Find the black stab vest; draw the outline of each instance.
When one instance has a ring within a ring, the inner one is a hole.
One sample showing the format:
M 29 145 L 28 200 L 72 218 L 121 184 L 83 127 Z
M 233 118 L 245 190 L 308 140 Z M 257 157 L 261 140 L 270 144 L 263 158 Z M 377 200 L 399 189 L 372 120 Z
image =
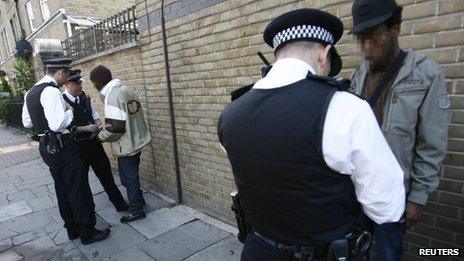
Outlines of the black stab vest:
M 83 91 L 79 96 L 79 103 L 77 104 L 73 102 L 64 94 L 63 95 L 64 100 L 73 107 L 73 111 L 74 117 L 70 127 L 75 126 L 84 126 L 90 124 L 94 124 L 95 122 L 92 115 L 91 103 L 89 98 Z M 90 138 L 91 133 L 85 132 L 83 133 L 78 133 L 75 137 L 76 140 L 84 140 Z
M 351 231 L 360 210 L 350 176 L 338 173 L 330 169 L 325 162 L 322 151 L 322 136 L 325 119 L 329 104 L 337 89 L 330 85 L 320 81 L 306 79 L 284 87 L 272 89 L 251 89 L 233 102 L 222 112 L 218 125 L 218 133 L 220 141 L 227 151 L 244 210 L 246 220 L 250 223 L 254 230 L 279 242 L 291 245 L 306 245 L 326 243 L 343 237 Z
M 42 135 L 49 127 L 48 123 L 45 117 L 44 109 L 40 102 L 40 98 L 43 91 L 46 87 L 52 87 L 59 88 L 55 83 L 51 82 L 47 82 L 33 86 L 28 92 L 25 99 L 26 100 L 26 104 L 33 126 L 34 133 L 38 135 Z

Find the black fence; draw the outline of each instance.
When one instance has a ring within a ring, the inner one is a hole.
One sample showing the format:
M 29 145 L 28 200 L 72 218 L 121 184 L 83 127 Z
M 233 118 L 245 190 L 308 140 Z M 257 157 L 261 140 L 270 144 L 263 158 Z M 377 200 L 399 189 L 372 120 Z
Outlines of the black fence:
M 67 51 L 67 55 L 75 60 L 81 59 L 122 45 L 137 41 L 139 32 L 138 31 L 136 15 L 135 10 L 135 6 L 134 6 L 113 16 L 108 18 L 93 26 L 85 29 L 74 35 L 66 40 L 65 43 Z
M 10 110 L 8 118 L 8 123 L 9 125 L 17 128 L 24 129 L 22 122 L 22 111 L 23 103 L 10 103 Z

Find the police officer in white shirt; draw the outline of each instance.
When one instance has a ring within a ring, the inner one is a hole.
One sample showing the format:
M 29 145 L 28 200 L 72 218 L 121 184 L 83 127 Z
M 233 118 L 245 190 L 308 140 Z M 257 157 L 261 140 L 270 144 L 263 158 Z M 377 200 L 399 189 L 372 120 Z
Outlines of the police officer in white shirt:
M 40 140 L 39 150 L 42 158 L 49 168 L 54 181 L 59 210 L 70 240 L 80 237 L 83 244 L 88 244 L 106 239 L 110 232 L 109 228 L 102 231 L 95 228 L 95 217 L 94 204 L 87 177 L 75 146 L 70 136 L 70 132 L 67 128 L 73 120 L 73 112 L 71 107 L 67 106 L 59 89 L 67 80 L 70 74 L 71 59 L 63 58 L 58 58 L 45 61 L 45 65 L 48 73 L 26 93 L 22 116 L 23 124 L 26 128 L 33 128 L 34 133 L 39 136 Z
M 241 260 L 325 260 L 330 255 L 338 260 L 345 258 L 365 258 L 367 254 L 361 253 L 354 242 L 358 218 L 362 212 L 377 223 L 396 222 L 401 219 L 405 206 L 403 172 L 380 131 L 375 117 L 367 102 L 347 92 L 333 78 L 341 69 L 341 60 L 334 47 L 343 34 L 343 23 L 336 17 L 320 10 L 300 9 L 281 15 L 270 23 L 264 31 L 264 41 L 275 50 L 276 62 L 265 77 L 254 84 L 249 91 L 238 97 L 224 109 L 218 121 L 218 136 L 229 157 L 246 221 L 252 228 L 246 239 Z
M 84 80 L 80 74 L 82 70 L 72 70 L 67 82 L 64 85 L 65 90 L 63 93 L 64 100 L 73 108 L 74 116 L 71 129 L 74 135 L 74 140 L 86 173 L 88 173 L 90 165 L 99 180 L 113 205 L 118 212 L 127 211 L 129 207 L 115 183 L 109 159 L 100 141 L 96 138 L 98 133 L 101 129 L 99 116 L 94 105 L 86 93 L 82 91 L 82 84 Z

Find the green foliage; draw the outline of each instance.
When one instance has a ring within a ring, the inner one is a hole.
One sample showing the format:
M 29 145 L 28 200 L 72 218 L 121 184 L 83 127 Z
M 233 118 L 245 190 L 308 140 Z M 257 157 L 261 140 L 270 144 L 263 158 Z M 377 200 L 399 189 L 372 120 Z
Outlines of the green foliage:
M 8 116 L 10 111 L 10 105 L 11 99 L 8 97 L 3 97 L 1 98 L 0 99 L 0 114 L 4 121 L 5 120 L 9 117 Z
M 12 68 L 13 73 L 15 77 L 18 86 L 18 93 L 21 94 L 28 90 L 35 84 L 36 80 L 32 69 L 28 61 L 24 59 L 20 58 L 16 58 Z
M 7 81 L 6 81 L 5 77 L 0 77 L 0 92 L 9 92 L 11 95 L 11 88 Z

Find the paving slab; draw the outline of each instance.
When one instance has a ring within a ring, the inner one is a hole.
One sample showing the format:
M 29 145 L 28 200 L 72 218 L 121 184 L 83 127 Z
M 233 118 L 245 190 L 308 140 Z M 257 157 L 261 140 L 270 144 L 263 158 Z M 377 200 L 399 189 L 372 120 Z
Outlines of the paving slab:
M 243 246 L 234 236 L 230 236 L 225 239 L 189 257 L 184 260 L 187 261 L 214 261 L 218 260 L 225 261 L 239 261 L 241 258 L 241 254 Z
M 48 260 L 49 261 L 85 261 L 90 260 L 77 248 L 75 248 L 71 250 L 70 251 L 59 254 Z M 131 260 L 126 260 L 129 261 L 133 261 Z
M 136 247 L 132 247 L 132 248 L 126 250 L 118 253 L 110 257 L 103 259 L 106 261 L 112 260 L 113 261 L 127 261 L 131 260 L 136 261 L 151 261 L 155 260 L 142 250 L 141 249 Z
M 99 194 L 98 194 L 93 197 L 95 205 L 95 211 L 99 212 L 98 211 L 109 207 L 113 207 L 114 208 L 106 193 L 104 192 Z
M 6 250 L 11 248 L 12 246 L 13 248 L 13 244 L 11 239 L 10 238 L 6 238 L 8 239 L 0 240 L 0 253 Z
M 53 178 L 49 175 L 46 176 L 38 177 L 34 179 L 25 180 L 21 182 L 14 182 L 15 186 L 19 189 L 17 190 L 23 190 L 28 189 L 39 186 L 53 184 Z
M 53 232 L 49 233 L 49 235 L 53 241 L 56 245 L 60 245 L 64 243 L 70 242 L 70 241 L 67 234 L 67 230 L 63 227 Z
M 123 212 L 117 212 L 114 207 L 109 207 L 98 211 L 97 214 L 99 216 L 108 223 L 112 225 L 113 226 L 121 224 L 120 222 L 120 218 L 127 213 Z
M 94 195 L 104 192 L 104 189 L 99 180 L 96 180 L 96 181 L 89 183 L 93 196 Z
M 0 260 L 5 261 L 18 261 L 23 259 L 23 257 L 14 251 L 13 250 L 10 250 L 0 253 Z
M 12 231 L 5 227 L 4 225 L 0 224 L 0 240 L 2 240 L 13 237 L 13 236 L 18 235 L 18 233 L 14 231 Z
M 7 181 L 2 178 L 1 179 L 2 183 L 0 185 L 0 194 L 4 194 L 18 191 L 17 189 L 12 182 L 13 181 Z
M 170 230 L 179 226 L 195 219 L 195 216 L 191 214 L 176 206 L 176 207 L 167 210 L 165 208 L 149 213 L 145 219 L 136 221 L 130 223 L 128 224 L 149 239 L 153 238 Z
M 25 189 L 25 190 L 13 192 L 7 194 L 7 198 L 10 204 L 12 203 L 35 198 L 37 197 L 28 189 Z
M 55 222 L 60 224 L 64 224 L 64 222 L 61 217 L 58 207 L 54 207 L 46 210 L 44 211 L 46 212 L 52 217 Z
M 144 208 L 144 209 L 147 214 L 159 209 L 166 207 L 170 208 L 176 205 L 168 202 L 153 194 L 149 193 L 144 193 L 143 196 L 145 200 L 146 204 L 146 205 Z
M 31 188 L 30 189 L 38 198 L 40 197 L 49 196 L 51 194 L 49 190 L 48 190 L 46 185 L 41 185 L 43 186 L 39 186 Z
M 130 227 L 126 225 L 121 225 L 111 228 L 112 231 L 109 238 L 105 240 L 95 243 L 88 245 L 82 245 L 79 240 L 73 241 L 84 254 L 88 258 L 91 260 L 101 260 L 112 255 L 118 251 L 123 251 L 132 247 L 146 240 L 142 235 Z
M 8 205 L 0 206 L 0 222 L 3 222 L 10 219 L 33 212 L 33 211 L 26 201 L 19 201 L 15 203 L 13 203 Z
M 48 235 L 47 235 L 32 241 L 28 242 L 27 242 L 21 245 L 13 247 L 13 250 L 22 256 L 27 258 L 34 255 L 45 252 L 50 248 L 55 246 L 55 244 Z
M 112 225 L 104 220 L 100 216 L 96 215 L 96 222 L 95 226 L 96 228 L 101 230 L 112 227 Z
M 61 257 L 67 253 L 73 250 L 77 250 L 82 254 L 77 248 L 71 241 L 68 242 L 57 246 L 51 247 L 38 253 L 32 255 L 27 258 L 27 261 L 39 261 L 48 260 L 52 259 L 56 257 Z M 61 260 L 66 260 L 64 259 L 58 259 Z
M 3 222 L 3 225 L 8 229 L 17 233 L 22 234 L 28 232 L 33 231 L 40 228 L 45 227 L 51 224 L 56 223 L 54 219 L 46 212 L 39 213 L 33 213 L 17 217 Z
M 48 195 L 42 197 L 30 199 L 26 200 L 27 202 L 34 211 L 38 211 L 48 209 L 56 206 L 56 203 L 52 200 L 51 196 L 54 196 L 52 195 Z
M 148 241 L 138 245 L 138 247 L 155 259 L 162 261 L 173 261 L 182 260 L 192 255 L 229 236 L 230 234 L 199 220 L 196 220 L 171 230 Z
M 44 236 L 47 235 L 47 234 L 44 228 L 39 228 L 39 229 L 12 237 L 12 243 L 15 245 L 20 245 L 24 243 L 32 241 Z

